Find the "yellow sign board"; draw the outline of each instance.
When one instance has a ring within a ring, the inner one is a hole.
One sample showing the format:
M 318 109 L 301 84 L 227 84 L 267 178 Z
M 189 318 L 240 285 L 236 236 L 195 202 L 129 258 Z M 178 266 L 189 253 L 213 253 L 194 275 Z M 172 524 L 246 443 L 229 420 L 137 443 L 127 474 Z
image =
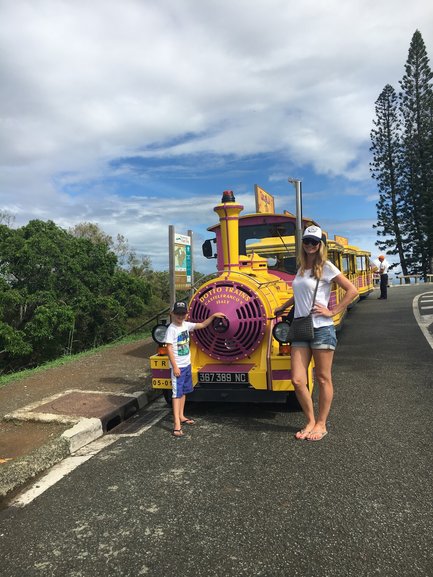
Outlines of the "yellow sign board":
M 171 387 L 171 379 L 167 378 L 152 378 L 152 388 L 156 389 L 160 388 L 162 389 L 166 389 Z
M 275 213 L 275 208 L 274 197 L 263 189 L 257 185 L 255 185 L 256 212 L 259 213 L 271 213 L 271 214 Z
M 169 362 L 168 357 L 164 356 L 160 356 L 154 355 L 150 358 L 150 365 L 151 369 L 170 369 L 170 365 Z
M 347 246 L 348 244 L 348 239 L 345 237 L 343 237 L 338 235 L 334 235 L 334 238 L 335 242 L 336 242 L 343 246 Z
M 192 237 L 176 233 L 174 241 L 175 277 L 175 281 L 176 289 L 181 290 L 187 290 L 191 288 L 191 238 Z

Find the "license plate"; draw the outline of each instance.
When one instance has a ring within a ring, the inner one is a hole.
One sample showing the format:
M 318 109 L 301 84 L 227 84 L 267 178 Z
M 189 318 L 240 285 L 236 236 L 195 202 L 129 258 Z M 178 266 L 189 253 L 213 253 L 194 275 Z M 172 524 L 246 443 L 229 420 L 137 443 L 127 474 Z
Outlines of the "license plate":
M 248 373 L 230 373 L 220 372 L 216 373 L 206 372 L 198 372 L 198 383 L 216 383 L 239 384 L 248 384 Z

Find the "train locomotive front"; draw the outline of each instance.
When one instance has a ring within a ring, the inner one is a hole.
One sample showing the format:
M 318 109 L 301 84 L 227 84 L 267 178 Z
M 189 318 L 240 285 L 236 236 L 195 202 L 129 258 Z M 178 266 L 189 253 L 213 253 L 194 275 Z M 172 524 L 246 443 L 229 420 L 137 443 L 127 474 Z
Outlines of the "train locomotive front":
M 206 328 L 191 332 L 191 357 L 194 391 L 188 398 L 192 400 L 212 400 L 268 402 L 285 402 L 294 389 L 291 381 L 289 345 L 276 340 L 273 329 L 276 322 L 273 311 L 291 296 L 291 289 L 287 280 L 273 274 L 268 269 L 267 259 L 253 252 L 245 255 L 239 253 L 239 215 L 244 206 L 237 204 L 232 191 L 225 191 L 221 203 L 214 208 L 219 217 L 219 231 L 218 245 L 222 252 L 218 276 L 202 284 L 193 295 L 189 304 L 188 321 L 200 323 L 216 312 L 224 312 L 225 318 L 217 318 Z M 150 358 L 153 388 L 164 390 L 167 399 L 170 395 L 171 381 L 168 359 L 163 353 Z M 308 384 L 311 391 L 313 386 L 312 366 L 308 372 Z

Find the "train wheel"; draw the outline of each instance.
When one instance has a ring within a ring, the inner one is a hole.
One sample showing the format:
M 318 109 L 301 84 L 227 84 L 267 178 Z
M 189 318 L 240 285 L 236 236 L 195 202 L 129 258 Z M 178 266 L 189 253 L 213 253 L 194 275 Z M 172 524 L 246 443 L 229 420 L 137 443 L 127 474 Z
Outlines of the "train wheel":
M 170 389 L 164 389 L 163 391 L 163 395 L 167 404 L 170 406 L 172 405 L 172 390 Z

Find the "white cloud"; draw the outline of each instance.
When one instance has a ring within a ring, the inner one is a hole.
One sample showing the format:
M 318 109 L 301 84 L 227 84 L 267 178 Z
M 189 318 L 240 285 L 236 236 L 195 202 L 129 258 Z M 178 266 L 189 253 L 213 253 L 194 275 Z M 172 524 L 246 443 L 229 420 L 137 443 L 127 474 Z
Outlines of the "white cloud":
M 321 7 L 315 2 L 296 3 L 278 0 L 255 2 L 204 1 L 154 2 L 102 0 L 84 1 L 35 0 L 31 3 L 20 0 L 3 3 L 2 53 L 8 55 L 1 74 L 8 89 L 3 98 L 3 117 L 9 129 L 4 153 L 11 159 L 27 161 L 53 156 L 73 165 L 83 163 L 89 155 L 98 158 L 185 133 L 219 129 L 217 136 L 199 140 L 185 149 L 242 153 L 280 148 L 286 140 L 305 162 L 312 162 L 332 143 L 335 150 L 335 169 L 341 171 L 352 144 L 366 137 L 365 124 L 372 120 L 371 102 L 386 82 L 395 82 L 397 69 L 400 74 L 410 39 L 416 27 L 421 23 L 428 35 L 433 15 L 424 2 L 416 0 L 409 6 L 401 1 L 369 2 L 343 2 L 334 0 Z M 382 26 L 390 21 L 393 25 L 386 35 Z
M 0 204 L 13 212 L 21 223 L 40 214 L 65 225 L 94 218 L 109 232 L 123 232 L 137 248 L 144 236 L 157 255 L 161 253 L 162 226 L 171 210 L 159 200 L 126 198 L 134 193 L 112 189 L 111 177 L 132 169 L 123 164 L 116 168 L 109 162 L 127 156 L 164 159 L 168 163 L 183 155 L 211 154 L 216 168 L 219 155 L 281 154 L 286 158 L 288 167 L 312 167 L 318 176 L 368 180 L 368 144 L 375 99 L 387 82 L 398 88 L 412 34 L 419 27 L 428 50 L 433 48 L 433 7 L 424 0 L 381 0 L 330 0 L 326 2 L 283 0 L 201 0 L 123 0 L 32 0 L 0 0 L 2 17 L 0 21 L 0 78 L 2 89 L 0 96 Z M 178 212 L 172 215 L 188 228 L 207 220 L 196 213 L 204 207 L 190 203 L 187 223 Z M 176 207 L 176 189 L 166 182 L 166 193 Z M 140 173 L 141 182 L 151 179 L 154 169 Z M 144 221 L 151 213 L 152 223 Z

